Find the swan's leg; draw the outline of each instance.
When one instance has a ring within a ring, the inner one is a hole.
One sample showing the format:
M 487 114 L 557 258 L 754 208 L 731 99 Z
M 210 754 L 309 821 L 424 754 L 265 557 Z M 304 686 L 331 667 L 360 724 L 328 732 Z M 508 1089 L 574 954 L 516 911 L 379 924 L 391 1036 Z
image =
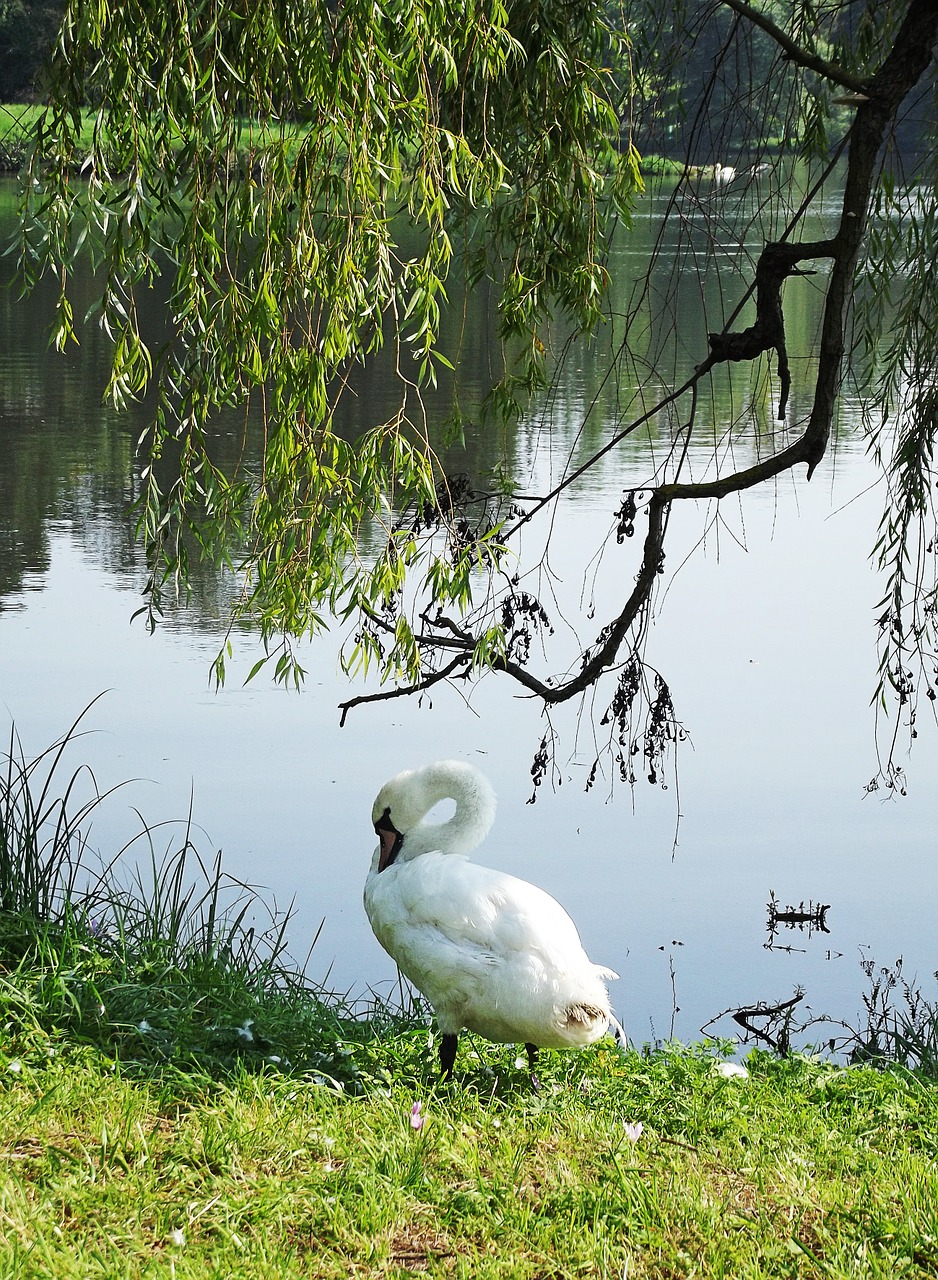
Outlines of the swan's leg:
M 442 1034 L 440 1043 L 439 1056 L 442 1078 L 447 1079 L 451 1078 L 457 1051 L 458 1034 Z
M 628 1050 L 628 1039 L 623 1027 L 616 1018 L 610 1015 L 609 1021 L 612 1032 L 617 1045 L 620 1051 L 625 1052 Z
M 538 1050 L 537 1046 L 531 1043 L 526 1043 L 525 1045 L 531 1077 L 532 1086 L 535 1092 L 538 1092 L 540 1088 L 540 1083 L 534 1071 Z

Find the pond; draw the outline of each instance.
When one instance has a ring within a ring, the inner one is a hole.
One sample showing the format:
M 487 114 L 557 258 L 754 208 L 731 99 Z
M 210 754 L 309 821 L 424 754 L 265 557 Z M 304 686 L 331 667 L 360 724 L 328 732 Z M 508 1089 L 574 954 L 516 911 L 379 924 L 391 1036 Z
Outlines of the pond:
M 422 706 L 404 699 L 358 708 L 340 729 L 337 703 L 360 691 L 339 675 L 333 637 L 303 652 L 308 682 L 299 694 L 246 678 L 258 654 L 251 636 L 238 634 L 225 688 L 214 692 L 208 670 L 225 634 L 226 583 L 209 572 L 199 576 L 190 606 L 173 610 L 152 636 L 138 617 L 145 572 L 128 509 L 138 482 L 133 445 L 146 411 L 122 418 L 101 406 L 107 343 L 94 329 L 66 356 L 47 350 L 48 295 L 21 301 L 7 288 L 0 302 L 0 703 L 30 757 L 58 738 L 95 697 L 70 762 L 89 765 L 101 790 L 128 781 L 97 812 L 90 842 L 107 857 L 147 820 L 159 849 L 177 839 L 191 804 L 197 847 L 208 856 L 220 847 L 228 873 L 262 887 L 282 907 L 294 902 L 290 950 L 301 959 L 318 931 L 309 976 L 354 997 L 395 991 L 395 970 L 370 933 L 360 897 L 373 846 L 370 805 L 380 785 L 400 769 L 451 756 L 477 763 L 497 786 L 500 814 L 477 859 L 538 882 L 567 906 L 593 959 L 620 972 L 612 998 L 633 1039 L 692 1038 L 728 1008 L 785 1000 L 801 986 L 813 1011 L 856 1022 L 865 985 L 860 960 L 903 965 L 930 993 L 934 954 L 936 735 L 924 727 L 908 766 L 909 795 L 890 801 L 863 789 L 876 768 L 872 696 L 876 670 L 874 608 L 882 593 L 868 560 L 882 501 L 848 402 L 831 454 L 807 485 L 802 471 L 720 509 L 681 512 L 647 656 L 671 684 L 678 716 L 689 732 L 669 787 L 584 787 L 593 756 L 588 716 L 564 720 L 557 771 L 531 806 L 531 761 L 545 727 L 538 707 L 496 676 L 471 691 L 437 688 Z M 655 386 L 604 387 L 579 447 L 576 434 L 601 382 L 602 352 L 579 352 L 556 379 L 550 433 L 536 414 L 509 444 L 515 467 L 527 459 L 533 488 L 557 477 L 570 454 L 606 436 L 627 398 L 655 394 Z M 647 476 L 662 439 L 653 433 L 612 454 L 561 502 L 550 567 L 565 607 L 579 607 L 586 549 L 607 533 L 623 490 Z M 707 241 L 708 272 L 682 281 L 675 372 L 700 358 L 710 309 L 732 305 L 751 269 L 739 240 Z M 656 237 L 666 195 L 643 204 L 632 236 L 618 239 L 616 306 L 627 310 L 626 283 L 638 279 Z M 808 354 L 817 313 L 817 286 L 806 282 L 792 307 L 791 354 Z M 490 349 L 484 295 L 472 301 L 476 364 L 466 376 L 485 386 Z M 822 920 L 766 930 L 772 895 L 780 908 L 828 906 Z M 485 469 L 495 449 L 481 436 L 469 440 L 467 470 Z M 595 593 L 611 591 L 624 570 L 613 554 L 605 559 Z M 738 378 L 714 395 L 714 417 L 748 390 Z M 657 271 L 682 271 L 686 242 L 666 246 Z M 359 401 L 363 419 L 382 390 L 368 382 Z M 11 192 L 0 196 L 4 241 L 11 225 Z M 731 1035 L 735 1025 L 724 1016 L 710 1030 Z M 659 338 L 646 314 L 648 355 Z

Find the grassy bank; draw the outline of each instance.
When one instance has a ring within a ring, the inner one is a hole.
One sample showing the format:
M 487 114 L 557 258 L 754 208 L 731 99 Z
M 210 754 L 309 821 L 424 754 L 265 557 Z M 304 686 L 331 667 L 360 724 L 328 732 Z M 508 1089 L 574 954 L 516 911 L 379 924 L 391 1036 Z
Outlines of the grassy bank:
M 504 1053 L 495 1071 L 465 1055 L 457 1082 L 442 1089 L 431 1081 L 426 1030 L 349 1046 L 362 1088 L 355 1096 L 303 1073 L 271 1067 L 213 1077 L 192 1069 L 159 1071 L 43 1039 L 6 1046 L 0 1080 L 0 1275 L 7 1277 L 246 1277 L 443 1276 L 476 1277 L 763 1277 L 934 1276 L 938 1271 L 938 1092 L 909 1074 L 755 1056 L 747 1079 L 724 1078 L 706 1052 L 677 1049 L 648 1056 L 602 1048 L 576 1055 L 550 1054 L 538 1096 Z
M 0 103 L 0 173 L 16 173 L 24 161 L 31 140 L 42 110 L 35 105 L 14 103 L 10 104 Z
M 724 1061 L 732 1046 L 712 1044 L 621 1053 L 609 1043 L 581 1053 L 544 1053 L 537 1093 L 515 1052 L 463 1039 L 454 1082 L 441 1086 L 422 1012 L 357 1014 L 310 985 L 285 951 L 287 917 L 268 916 L 253 891 L 200 860 L 187 830 L 163 853 L 147 827 L 126 852 L 136 870 L 125 875 L 120 858 L 101 867 L 89 853 L 84 831 L 104 800 L 87 771 L 63 765 L 78 741 L 76 725 L 62 741 L 29 762 L 11 745 L 0 779 L 0 1280 L 113 1277 L 269 1278 L 364 1276 L 551 1277 L 772 1277 L 935 1276 L 938 1270 L 938 1092 L 934 1074 L 893 1063 L 848 1067 L 803 1055 L 752 1054 L 745 1073 Z M 886 1018 L 885 994 L 873 1004 L 867 1049 L 934 1067 L 935 1011 L 919 1003 L 902 1024 Z

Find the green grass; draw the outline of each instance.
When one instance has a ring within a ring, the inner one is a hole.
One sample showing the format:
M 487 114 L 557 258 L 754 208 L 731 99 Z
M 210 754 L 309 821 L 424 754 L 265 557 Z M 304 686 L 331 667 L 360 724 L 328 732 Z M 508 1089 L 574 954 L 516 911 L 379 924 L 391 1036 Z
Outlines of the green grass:
M 610 1044 L 577 1053 L 543 1053 L 537 1093 L 515 1052 L 463 1037 L 454 1082 L 442 1085 L 424 1013 L 373 1008 L 365 1016 L 310 985 L 285 951 L 288 916 L 267 915 L 254 891 L 198 858 L 187 823 L 163 854 L 148 826 L 128 850 L 139 869 L 124 874 L 121 858 L 96 866 L 87 846 L 86 826 L 104 800 L 87 769 L 67 773 L 66 759 L 81 740 L 77 725 L 32 762 L 24 760 L 12 734 L 0 797 L 0 1280 L 157 1277 L 291 1280 L 302 1277 L 655 1277 L 921 1277 L 938 1275 L 938 1086 L 935 1081 L 936 1012 L 893 971 L 871 972 L 867 1035 L 856 1041 L 877 1063 L 847 1067 L 811 1056 L 750 1054 L 748 1078 L 725 1079 L 717 1067 L 733 1046 L 717 1043 L 621 1053 Z
M 448 1276 L 471 1277 L 761 1277 L 934 1276 L 938 1270 L 938 1092 L 908 1074 L 754 1055 L 748 1080 L 723 1080 L 708 1053 L 675 1048 L 648 1056 L 605 1048 L 545 1056 L 541 1093 L 534 1095 L 510 1054 L 493 1052 L 496 1071 L 463 1052 L 456 1082 L 443 1088 L 434 1082 L 425 1030 L 356 1045 L 362 1091 L 355 1095 L 318 1082 L 306 1072 L 238 1071 L 221 1080 L 193 1071 L 151 1070 L 37 1037 L 0 1062 L 0 1275 L 7 1277 L 243 1277 Z M 413 1101 L 420 1101 L 426 1122 L 418 1132 L 409 1123 Z M 625 1120 L 645 1126 L 634 1144 L 624 1133 Z
M 0 172 L 16 172 L 24 162 L 33 132 L 39 120 L 42 110 L 40 106 L 33 104 L 0 104 Z M 87 122 L 87 134 L 89 141 L 91 136 L 90 113 Z
M 165 824 L 172 835 L 165 849 L 157 845 L 163 830 L 142 823 L 138 835 L 106 862 L 89 849 L 87 830 L 117 788 L 101 793 L 92 772 L 81 766 L 69 772 L 69 756 L 79 747 L 84 711 L 62 739 L 30 761 L 23 758 L 13 729 L 4 767 L 0 769 L 0 1016 L 10 1035 L 56 1034 L 98 1046 L 105 1052 L 147 1063 L 198 1063 L 201 1070 L 221 1070 L 243 1062 L 285 1061 L 351 1082 L 338 1028 L 351 1019 L 339 1001 L 310 984 L 285 947 L 290 913 L 269 909 L 253 887 L 224 874 L 220 854 L 206 864 L 192 842 L 191 822 Z
M 24 163 L 33 134 L 42 116 L 44 108 L 38 104 L 0 104 L 0 171 L 16 172 Z M 297 143 L 308 135 L 308 126 L 288 121 L 267 121 L 245 118 L 237 126 L 237 148 L 241 161 L 246 164 L 258 147 L 284 141 Z M 94 139 L 94 129 L 97 113 L 90 109 L 82 109 L 77 140 L 78 151 L 83 155 L 90 152 Z

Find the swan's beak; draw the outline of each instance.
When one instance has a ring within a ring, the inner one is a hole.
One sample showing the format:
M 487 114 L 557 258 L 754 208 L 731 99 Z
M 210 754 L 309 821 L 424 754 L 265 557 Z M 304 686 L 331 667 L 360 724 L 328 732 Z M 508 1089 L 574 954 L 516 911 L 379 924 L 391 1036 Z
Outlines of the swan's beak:
M 390 819 L 390 810 L 386 809 L 380 820 L 374 827 L 379 839 L 379 854 L 378 869 L 379 873 L 392 865 L 400 851 L 404 839 L 403 834 L 397 831 Z

